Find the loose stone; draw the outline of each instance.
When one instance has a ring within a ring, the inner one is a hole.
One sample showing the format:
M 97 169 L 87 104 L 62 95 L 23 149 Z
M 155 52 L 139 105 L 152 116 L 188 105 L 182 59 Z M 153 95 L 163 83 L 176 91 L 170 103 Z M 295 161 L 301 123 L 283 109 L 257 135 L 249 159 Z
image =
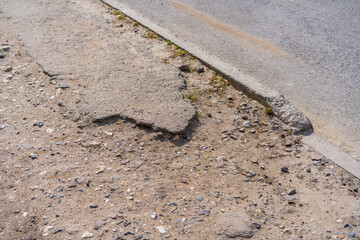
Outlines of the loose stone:
M 79 230 L 73 227 L 71 227 L 66 231 L 71 235 L 73 235 L 78 233 L 79 231 Z
M 191 72 L 189 65 L 181 65 L 179 68 L 180 71 L 185 72 Z
M 106 222 L 100 221 L 98 221 L 94 223 L 94 230 L 97 230 L 101 228 L 106 225 Z
M 296 194 L 296 190 L 294 189 L 290 189 L 288 193 L 288 195 L 292 195 Z
M 155 220 L 157 219 L 157 214 L 154 212 L 150 214 L 150 217 Z
M 95 235 L 87 231 L 83 231 L 85 232 L 83 233 L 81 238 L 83 239 L 90 238 L 91 238 Z
M 288 196 L 287 199 L 288 203 L 291 204 L 295 203 L 296 199 L 296 197 L 294 196 Z
M 10 66 L 9 66 L 5 68 L 4 71 L 5 72 L 11 72 L 13 68 Z
M 199 73 L 203 73 L 204 72 L 204 68 L 202 67 L 198 67 L 197 69 L 196 67 L 196 72 Z
M 281 170 L 281 172 L 285 173 L 289 173 L 289 171 L 288 167 L 282 167 Z

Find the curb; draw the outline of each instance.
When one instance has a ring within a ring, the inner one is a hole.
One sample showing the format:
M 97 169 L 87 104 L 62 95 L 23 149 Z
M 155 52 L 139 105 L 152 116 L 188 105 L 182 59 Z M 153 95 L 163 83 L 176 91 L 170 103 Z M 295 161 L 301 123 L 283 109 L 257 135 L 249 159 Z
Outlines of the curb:
M 360 162 L 355 159 L 332 144 L 328 142 L 327 141 L 316 134 L 310 134 L 312 135 L 303 137 L 302 142 L 310 146 L 315 150 L 327 158 L 331 160 L 336 164 L 342 168 L 350 173 L 357 178 L 360 179 Z
M 303 142 L 341 167 L 360 180 L 360 164 L 357 160 L 330 143 L 313 132 L 313 128 L 310 120 L 305 115 L 289 102 L 280 93 L 265 86 L 254 78 L 244 74 L 238 69 L 220 60 L 214 56 L 207 53 L 194 44 L 181 40 L 168 30 L 163 28 L 125 5 L 118 2 L 118 0 L 99 0 L 103 3 L 122 12 L 130 18 L 151 29 L 164 39 L 169 40 L 181 48 L 187 51 L 207 67 L 220 73 L 237 89 L 242 91 L 251 98 L 258 101 L 266 107 L 270 107 L 274 115 L 290 127 L 294 133 L 304 133 Z
M 240 90 L 246 94 L 251 98 L 258 101 L 266 107 L 271 109 L 274 115 L 290 127 L 294 133 L 299 133 L 307 131 L 312 132 L 313 128 L 309 119 L 300 111 L 279 93 L 263 85 L 254 78 L 244 74 L 238 69 L 222 61 L 216 57 L 203 51 L 197 46 L 188 42 L 181 40 L 168 30 L 163 28 L 125 5 L 120 3 L 116 0 L 101 0 L 101 2 L 119 10 L 132 19 L 149 28 L 163 38 L 169 40 L 181 48 L 184 49 L 210 69 L 212 69 L 221 74 L 238 90 Z

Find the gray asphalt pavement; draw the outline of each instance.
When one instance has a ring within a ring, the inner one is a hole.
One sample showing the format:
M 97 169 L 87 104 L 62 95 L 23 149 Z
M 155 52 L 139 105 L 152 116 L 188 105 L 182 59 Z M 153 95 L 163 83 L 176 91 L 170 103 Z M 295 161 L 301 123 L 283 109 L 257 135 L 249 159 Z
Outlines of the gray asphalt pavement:
M 317 1 L 269 0 L 245 1 L 232 0 L 220 1 L 178 0 L 155 0 L 150 2 L 145 0 L 116 0 L 120 3 L 124 4 L 167 29 L 180 38 L 195 44 L 204 50 L 233 65 L 245 73 L 254 77 L 264 84 L 280 92 L 311 119 L 316 132 L 358 159 L 360 158 L 360 27 L 360 2 L 356 0 L 334 1 L 321 0 Z

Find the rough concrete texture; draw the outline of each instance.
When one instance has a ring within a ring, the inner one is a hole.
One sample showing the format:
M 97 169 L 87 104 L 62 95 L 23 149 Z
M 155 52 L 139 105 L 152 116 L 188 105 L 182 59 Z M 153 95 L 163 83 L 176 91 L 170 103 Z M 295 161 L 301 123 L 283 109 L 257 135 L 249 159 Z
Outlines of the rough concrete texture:
M 240 1 L 236 0 L 218 1 L 214 0 L 205 2 L 201 0 L 157 0 L 148 5 L 146 0 L 103 0 L 116 4 L 122 11 L 130 13 L 133 8 L 138 14 L 130 15 L 140 22 L 139 16 L 149 19 L 154 25 L 167 30 L 178 39 L 177 44 L 196 45 L 194 49 L 200 49 L 233 66 L 245 74 L 253 77 L 263 84 L 279 92 L 310 119 L 316 133 L 353 156 L 360 161 L 360 120 L 360 112 L 357 108 L 360 104 L 360 56 L 360 1 L 355 0 L 333 1 L 307 1 L 303 2 L 283 0 Z M 183 45 L 190 53 L 196 53 Z M 207 57 L 198 56 L 207 61 Z
M 239 212 L 230 212 L 219 218 L 219 228 L 220 226 L 222 232 L 229 238 L 239 238 L 237 237 L 246 238 L 250 238 L 254 235 L 253 234 L 251 227 L 251 223 L 247 214 Z
M 270 107 L 273 114 L 286 124 L 292 129 L 294 133 L 299 133 L 312 131 L 313 129 L 311 122 L 307 117 L 292 104 L 282 95 L 278 92 L 273 90 L 262 84 L 255 79 L 242 73 L 238 70 L 221 62 L 219 59 L 211 58 L 207 58 L 212 62 L 211 64 L 215 66 L 221 66 L 219 70 L 224 73 L 236 88 L 240 89 L 246 93 L 250 97 L 262 103 L 265 107 Z
M 144 42 L 132 40 L 128 38 L 121 38 L 113 32 L 109 26 L 110 21 L 89 12 L 82 12 L 74 8 L 77 2 L 63 1 L 39 2 L 28 0 L 19 1 L 4 1 L 1 5 L 7 16 L 11 18 L 14 29 L 30 54 L 42 67 L 49 76 L 54 76 L 53 81 L 61 81 L 75 78 L 80 84 L 91 81 L 90 87 L 82 91 L 79 107 L 79 111 L 95 122 L 114 117 L 120 117 L 133 120 L 138 123 L 160 130 L 173 133 L 179 133 L 184 131 L 195 114 L 195 110 L 189 101 L 185 101 L 180 91 L 185 88 L 185 81 L 178 76 L 179 70 L 164 64 L 154 58 L 151 47 Z
M 185 49 L 202 61 L 202 63 L 227 77 L 227 78 L 237 89 L 241 90 L 247 94 L 252 98 L 272 108 L 273 113 L 281 120 L 290 126 L 294 133 L 297 133 L 307 131 L 312 131 L 312 124 L 308 118 L 279 93 L 262 84 L 254 78 L 244 74 L 237 68 L 221 60 L 208 52 L 201 50 L 201 48 L 191 43 L 191 42 L 182 40 L 168 30 L 160 26 L 117 0 L 101 0 L 105 3 L 115 8 L 119 9 L 132 18 L 140 22 L 144 25 L 147 26 L 165 38 L 170 40 L 179 46 Z

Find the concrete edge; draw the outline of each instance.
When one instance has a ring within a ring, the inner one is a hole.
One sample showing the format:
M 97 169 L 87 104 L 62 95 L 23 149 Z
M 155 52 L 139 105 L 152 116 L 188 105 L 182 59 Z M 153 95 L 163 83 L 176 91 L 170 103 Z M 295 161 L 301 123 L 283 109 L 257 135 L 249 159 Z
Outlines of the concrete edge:
M 360 162 L 335 146 L 316 134 L 311 134 L 311 135 L 303 137 L 303 143 L 307 144 L 313 148 L 318 152 L 354 176 L 359 179 L 360 179 Z
M 240 90 L 246 94 L 251 98 L 258 101 L 266 107 L 270 107 L 275 116 L 277 117 L 291 128 L 295 134 L 307 131 L 313 132 L 313 128 L 310 120 L 300 111 L 279 93 L 265 86 L 254 78 L 244 74 L 240 70 L 210 54 L 204 51 L 199 47 L 186 41 L 181 40 L 168 30 L 163 28 L 125 5 L 120 3 L 116 0 L 100 0 L 104 3 L 122 12 L 129 17 L 155 32 L 163 38 L 169 40 L 175 44 L 188 52 L 199 60 L 206 66 L 223 75 L 236 89 Z
M 220 60 L 216 57 L 207 53 L 197 46 L 193 44 L 181 40 L 169 31 L 165 29 L 123 4 L 118 3 L 117 0 L 100 0 L 104 3 L 114 8 L 119 10 L 132 19 L 149 28 L 163 38 L 169 40 L 178 46 L 186 50 L 199 60 L 206 66 L 224 75 L 232 84 L 236 88 L 242 91 L 252 98 L 271 108 L 275 115 L 282 121 L 291 127 L 295 133 L 300 132 L 308 132 L 312 133 L 313 129 L 311 122 L 303 113 L 285 99 L 283 95 L 265 86 L 253 78 L 244 74 L 238 69 Z M 330 160 L 356 177 L 360 179 L 360 162 L 314 133 L 308 136 L 304 136 L 303 142 L 310 146 Z

